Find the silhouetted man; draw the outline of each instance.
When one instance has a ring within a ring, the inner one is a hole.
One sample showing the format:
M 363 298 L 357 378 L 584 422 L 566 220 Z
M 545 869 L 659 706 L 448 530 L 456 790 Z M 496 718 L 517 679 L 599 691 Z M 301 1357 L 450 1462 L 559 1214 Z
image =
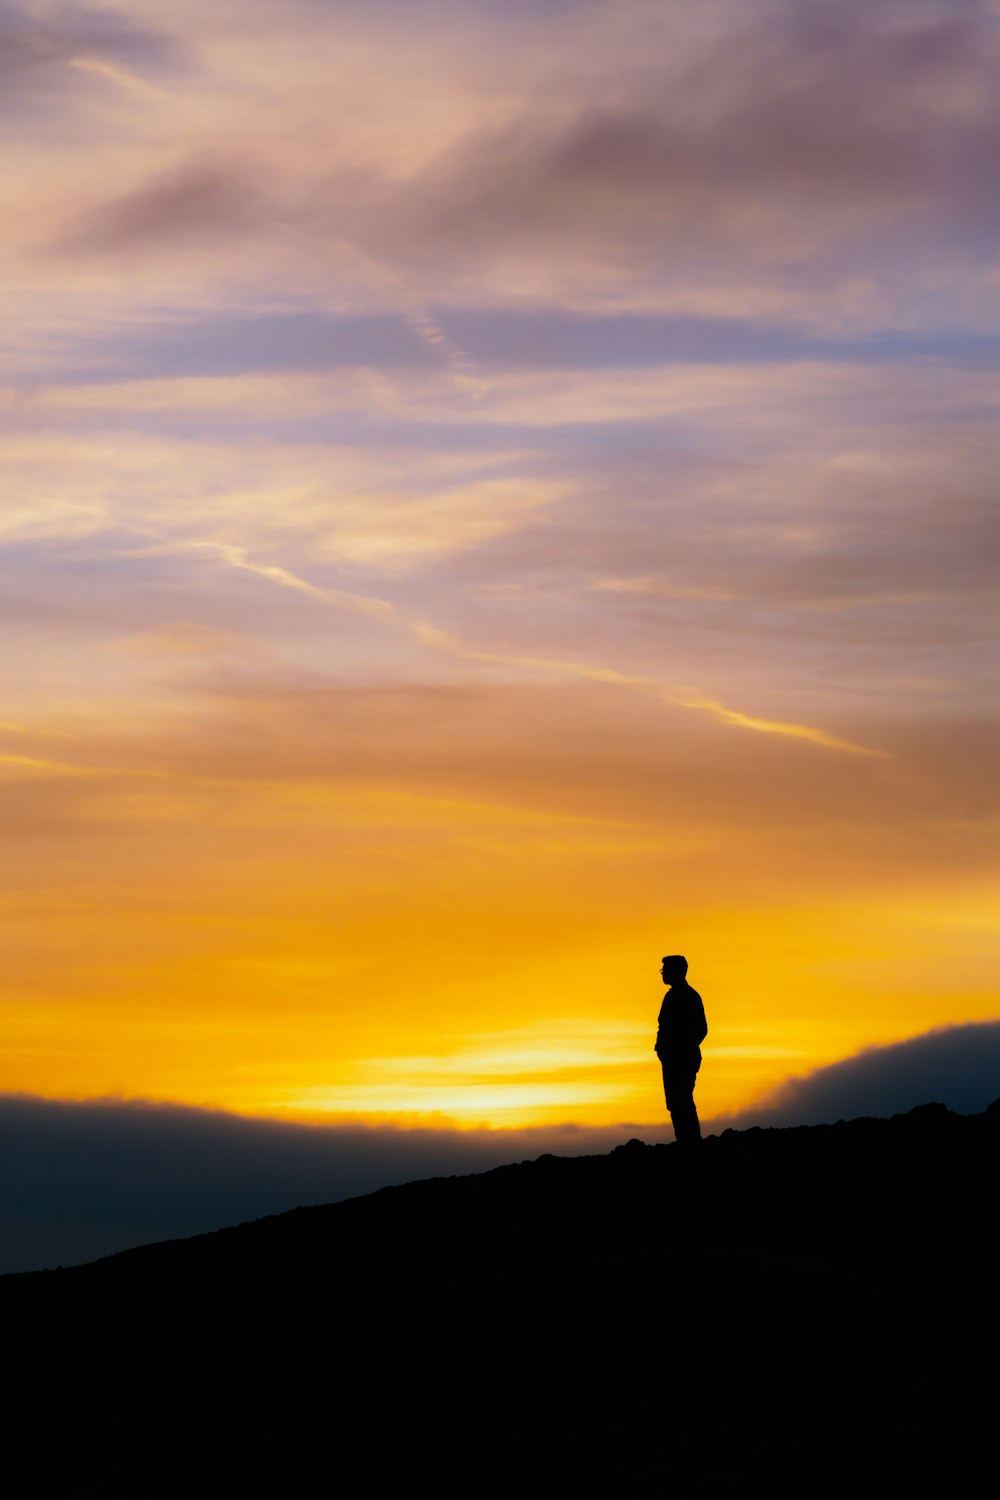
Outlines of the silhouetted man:
M 701 996 L 687 982 L 688 961 L 681 954 L 663 957 L 661 971 L 663 980 L 669 987 L 659 1011 L 655 1051 L 661 1062 L 666 1103 L 678 1143 L 684 1145 L 701 1141 L 699 1120 L 693 1098 L 696 1077 L 702 1061 L 700 1047 L 708 1030 Z

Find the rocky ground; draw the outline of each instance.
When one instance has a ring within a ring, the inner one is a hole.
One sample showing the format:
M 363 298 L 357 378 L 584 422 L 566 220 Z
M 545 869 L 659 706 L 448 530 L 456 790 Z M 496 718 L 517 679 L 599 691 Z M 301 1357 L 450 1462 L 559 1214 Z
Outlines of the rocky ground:
M 0 1278 L 5 1361 L 3 1466 L 12 1496 L 98 1500 L 204 1496 L 589 1495 L 902 1494 L 944 1485 L 957 1496 L 988 1490 L 996 1470 L 1000 1101 L 982 1116 L 961 1118 L 934 1104 L 898 1117 L 792 1130 L 725 1132 L 694 1153 L 628 1142 L 606 1157 L 538 1159 L 471 1177 L 430 1180 L 182 1241 L 154 1245 L 74 1269 Z

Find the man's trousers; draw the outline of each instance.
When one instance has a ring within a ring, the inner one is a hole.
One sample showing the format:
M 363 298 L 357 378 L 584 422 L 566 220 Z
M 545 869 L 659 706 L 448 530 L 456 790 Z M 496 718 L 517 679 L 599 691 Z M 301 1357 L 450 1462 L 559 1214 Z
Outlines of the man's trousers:
M 680 1144 L 701 1140 L 700 1125 L 693 1095 L 697 1075 L 701 1062 L 700 1053 L 693 1058 L 676 1061 L 669 1059 L 661 1061 L 666 1105 L 671 1117 L 676 1141 Z

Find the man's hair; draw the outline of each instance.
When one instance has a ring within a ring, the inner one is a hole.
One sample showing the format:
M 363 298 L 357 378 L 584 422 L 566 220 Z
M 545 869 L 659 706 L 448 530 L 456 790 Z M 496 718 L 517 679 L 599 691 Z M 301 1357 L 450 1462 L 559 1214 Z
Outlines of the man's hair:
M 677 954 L 673 955 L 665 955 L 662 961 L 663 966 L 675 972 L 679 970 L 682 976 L 686 976 L 688 969 L 688 964 L 687 959 L 682 955 Z

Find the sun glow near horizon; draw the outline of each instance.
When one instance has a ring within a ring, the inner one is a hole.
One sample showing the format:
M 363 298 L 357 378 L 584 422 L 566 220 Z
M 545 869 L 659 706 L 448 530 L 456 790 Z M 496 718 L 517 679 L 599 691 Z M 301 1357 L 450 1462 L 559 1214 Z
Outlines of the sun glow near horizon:
M 42 971 L 63 968 L 55 952 L 33 962 L 34 999 L 7 1003 L 6 1085 L 55 1098 L 126 1094 L 276 1117 L 412 1123 L 446 1119 L 460 1128 L 547 1124 L 566 1119 L 584 1125 L 663 1119 L 659 1069 L 651 1050 L 661 989 L 656 973 L 658 921 L 600 936 L 563 908 L 561 927 L 523 921 L 517 951 L 498 944 L 496 898 L 462 929 L 444 921 L 399 920 L 388 939 L 381 918 L 353 931 L 353 953 L 342 928 L 336 946 L 301 913 L 255 924 L 197 915 L 197 892 L 187 892 L 188 911 L 159 911 L 94 938 L 94 903 L 63 906 L 60 918 L 75 991 L 70 1000 L 36 990 Z M 953 993 L 929 982 L 958 934 L 971 932 L 968 904 L 949 912 L 936 905 L 932 930 L 924 903 L 884 911 L 858 906 L 804 910 L 785 903 L 778 912 L 687 916 L 693 981 L 705 996 L 710 1026 L 698 1098 L 705 1118 L 739 1109 L 776 1084 L 870 1045 L 894 1041 L 955 1019 Z M 963 1010 L 969 1020 L 997 1014 L 986 963 L 965 957 Z M 639 945 L 652 956 L 646 967 L 635 962 Z M 618 1015 L 602 1013 L 613 995 Z

